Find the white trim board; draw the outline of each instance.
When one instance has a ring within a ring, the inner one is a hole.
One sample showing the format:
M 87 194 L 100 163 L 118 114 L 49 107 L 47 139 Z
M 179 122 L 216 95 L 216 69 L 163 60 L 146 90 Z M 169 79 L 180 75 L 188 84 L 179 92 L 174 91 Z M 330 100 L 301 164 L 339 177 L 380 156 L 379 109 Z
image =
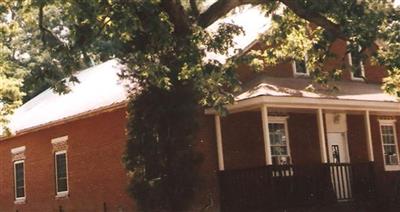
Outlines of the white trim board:
M 226 107 L 231 113 L 238 112 L 253 109 L 265 104 L 268 107 L 287 108 L 310 109 L 318 109 L 320 108 L 326 110 L 340 110 L 344 111 L 348 110 L 357 111 L 363 111 L 368 110 L 371 112 L 384 112 L 398 114 L 400 115 L 400 102 L 388 102 L 370 101 L 354 100 L 338 99 L 316 98 L 292 97 L 263 96 L 262 96 L 252 98 L 239 101 L 231 105 L 227 105 Z M 214 109 L 210 108 L 205 110 L 205 114 L 215 114 L 216 112 Z

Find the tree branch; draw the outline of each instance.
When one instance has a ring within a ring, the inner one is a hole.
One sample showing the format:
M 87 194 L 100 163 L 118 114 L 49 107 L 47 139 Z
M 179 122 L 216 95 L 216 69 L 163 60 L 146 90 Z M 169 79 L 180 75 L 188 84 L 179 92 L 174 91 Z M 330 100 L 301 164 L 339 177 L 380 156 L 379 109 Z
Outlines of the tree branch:
M 44 4 L 41 4 L 39 7 L 39 14 L 37 15 L 39 15 L 38 19 L 39 17 L 38 23 L 41 34 L 41 39 L 44 46 L 46 45 L 45 34 L 45 30 L 43 26 L 43 12 Z
M 298 1 L 294 0 L 275 0 L 284 4 L 298 16 L 325 29 L 331 33 L 334 37 L 339 38 L 343 40 L 349 40 L 342 31 L 340 25 L 334 23 L 319 13 L 308 10 L 301 5 Z M 268 2 L 273 0 L 219 0 L 211 5 L 206 11 L 199 15 L 198 21 L 198 25 L 205 28 L 212 24 L 220 18 L 224 16 L 230 11 L 235 8 L 239 6 L 248 4 L 255 5 L 261 5 Z
M 197 0 L 190 0 L 190 4 L 192 12 L 195 17 L 198 17 L 199 16 L 199 12 L 198 7 L 196 1 Z
M 310 10 L 305 9 L 298 1 L 290 0 L 279 0 L 284 4 L 298 16 L 302 18 L 323 28 L 331 33 L 334 37 L 339 38 L 343 40 L 348 40 L 348 39 L 344 34 L 341 29 L 340 25 L 336 24 L 329 20 L 325 17 L 318 13 Z
M 198 21 L 198 25 L 204 28 L 208 27 L 210 25 L 216 21 L 220 18 L 224 16 L 230 11 L 235 8 L 239 6 L 248 4 L 257 5 L 264 3 L 265 3 L 272 0 L 219 0 L 213 4 L 205 11 L 199 15 Z
M 187 35 L 190 31 L 190 22 L 186 13 L 182 5 L 181 4 L 180 0 L 162 0 L 161 2 L 161 6 L 163 9 L 168 15 L 170 19 L 170 20 L 174 25 L 174 29 L 176 34 Z
M 41 35 L 41 39 L 42 41 L 44 46 L 46 46 L 47 43 L 45 35 L 48 34 L 52 39 L 56 40 L 59 45 L 63 47 L 67 47 L 65 43 L 57 36 L 50 30 L 45 27 L 43 22 L 44 16 L 43 10 L 45 5 L 46 4 L 41 4 L 39 7 L 39 17 L 38 24 Z

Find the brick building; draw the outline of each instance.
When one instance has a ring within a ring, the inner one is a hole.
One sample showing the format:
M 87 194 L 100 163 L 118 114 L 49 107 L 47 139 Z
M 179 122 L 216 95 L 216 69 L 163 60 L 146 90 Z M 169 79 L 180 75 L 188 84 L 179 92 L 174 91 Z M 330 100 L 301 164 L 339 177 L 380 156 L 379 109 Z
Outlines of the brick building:
M 365 62 L 357 74 L 346 72 L 343 80 L 335 84 L 340 90 L 333 92 L 317 85 L 313 91 L 306 88 L 312 83 L 303 61 L 288 61 L 261 73 L 254 73 L 247 67 L 239 67 L 238 77 L 244 82 L 243 91 L 237 94 L 235 104 L 226 106 L 230 114 L 222 118 L 211 109 L 206 109 L 199 119 L 201 124 L 196 141 L 198 150 L 205 156 L 201 168 L 204 181 L 203 190 L 198 191 L 193 211 L 247 211 L 320 204 L 325 203 L 357 202 L 384 199 L 394 204 L 400 188 L 400 163 L 398 141 L 400 134 L 400 100 L 381 92 L 380 85 L 385 74 L 383 69 Z M 59 96 L 48 89 L 19 108 L 11 119 L 10 128 L 14 134 L 0 139 L 0 211 L 135 211 L 135 203 L 126 193 L 127 178 L 121 159 L 125 147 L 126 103 L 126 93 L 122 82 L 117 77 L 120 67 L 115 59 L 77 73 L 80 84 L 71 85 L 72 92 Z M 345 56 L 345 41 L 336 41 L 331 50 L 339 55 Z M 326 69 L 340 64 L 333 60 L 327 62 Z M 348 55 L 347 64 L 352 65 L 352 56 Z M 257 47 L 257 42 L 253 42 L 249 49 Z

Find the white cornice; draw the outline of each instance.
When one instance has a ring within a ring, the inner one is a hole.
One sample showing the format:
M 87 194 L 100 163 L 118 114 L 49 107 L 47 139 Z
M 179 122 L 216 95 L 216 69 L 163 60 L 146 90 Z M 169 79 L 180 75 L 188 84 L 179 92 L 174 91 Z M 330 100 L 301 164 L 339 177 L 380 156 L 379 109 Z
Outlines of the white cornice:
M 249 110 L 260 107 L 265 104 L 267 107 L 286 108 L 309 109 L 316 109 L 339 110 L 363 111 L 368 110 L 372 112 L 384 112 L 400 114 L 400 103 L 394 102 L 367 101 L 338 99 L 316 98 L 292 97 L 261 96 L 239 101 L 231 105 L 227 105 L 226 107 L 231 113 Z M 205 110 L 205 114 L 215 114 L 216 112 L 214 109 L 210 108 Z

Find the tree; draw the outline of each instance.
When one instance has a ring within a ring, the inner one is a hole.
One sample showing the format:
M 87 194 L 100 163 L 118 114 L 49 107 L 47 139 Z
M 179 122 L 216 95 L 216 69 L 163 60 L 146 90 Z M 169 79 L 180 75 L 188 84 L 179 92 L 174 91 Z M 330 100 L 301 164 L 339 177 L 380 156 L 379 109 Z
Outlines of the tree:
M 233 102 L 233 93 L 240 89 L 240 82 L 236 79 L 235 69 L 239 63 L 247 63 L 257 70 L 267 65 L 274 64 L 288 57 L 300 59 L 307 53 L 309 59 L 307 65 L 318 82 L 326 83 L 330 80 L 340 78 L 340 73 L 346 70 L 322 70 L 322 65 L 326 59 L 333 56 L 329 52 L 330 45 L 338 38 L 349 42 L 348 51 L 358 51 L 365 60 L 365 50 L 379 42 L 375 62 L 386 66 L 389 74 L 384 89 L 400 96 L 399 80 L 399 39 L 400 11 L 393 8 L 391 1 L 359 0 L 275 0 L 215 0 L 207 7 L 204 0 L 73 0 L 62 1 L 52 0 L 22 1 L 1 3 L 3 16 L 8 17 L 4 27 L 11 28 L 15 23 L 19 33 L 15 36 L 5 36 L 8 40 L 1 40 L 2 44 L 14 43 L 6 49 L 27 57 L 18 56 L 7 53 L 7 57 L 12 57 L 12 64 L 22 68 L 25 75 L 7 75 L 7 79 L 16 82 L 15 89 L 20 86 L 21 78 L 26 81 L 21 90 L 31 96 L 49 85 L 61 92 L 67 90 L 62 79 L 66 76 L 74 82 L 73 72 L 85 66 L 114 57 L 119 58 L 126 67 L 121 76 L 132 81 L 130 100 L 128 108 L 128 141 L 124 161 L 132 179 L 130 190 L 143 211 L 183 211 L 189 207 L 198 181 L 197 167 L 201 157 L 195 152 L 193 140 L 196 129 L 196 116 L 201 106 L 214 107 L 223 113 L 223 105 Z M 233 24 L 221 24 L 216 32 L 207 31 L 208 26 L 238 8 L 248 4 L 261 6 L 267 15 L 273 15 L 273 26 L 260 41 L 273 48 L 262 51 L 254 51 L 241 57 L 230 57 L 225 64 L 206 58 L 207 52 L 225 54 L 233 45 L 233 36 L 243 33 L 241 28 Z M 4 95 L 0 97 L 3 105 L 16 105 L 21 101 L 21 91 L 19 95 L 12 97 L 14 104 L 9 104 Z M 0 58 L 2 65 L 8 59 Z
M 7 122 L 7 116 L 13 112 L 21 103 L 23 94 L 21 90 L 22 84 L 22 80 L 24 73 L 24 69 L 14 60 L 17 56 L 17 52 L 12 50 L 11 43 L 11 39 L 18 31 L 12 23 L 5 24 L 7 16 L 1 16 L 0 19 L 0 126 L 4 126 Z M 4 13 L 7 8 L 0 4 L 0 14 Z

